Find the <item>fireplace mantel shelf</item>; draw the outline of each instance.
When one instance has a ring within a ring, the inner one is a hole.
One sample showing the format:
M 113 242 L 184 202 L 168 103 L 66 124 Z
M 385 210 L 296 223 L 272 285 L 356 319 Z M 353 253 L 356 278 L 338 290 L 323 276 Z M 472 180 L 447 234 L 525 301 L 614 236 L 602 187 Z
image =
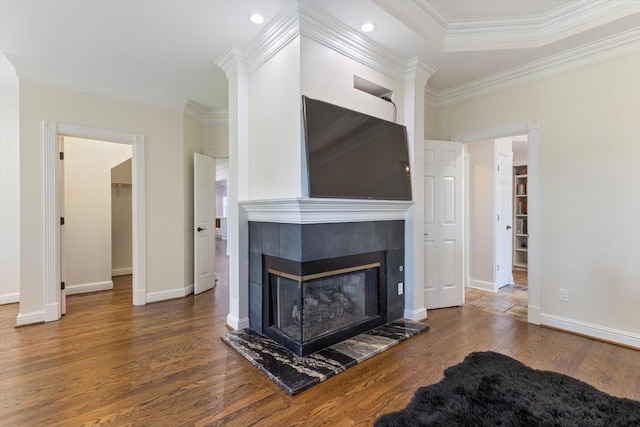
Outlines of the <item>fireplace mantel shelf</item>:
M 375 221 L 404 220 L 407 212 L 414 201 L 354 199 L 304 198 L 292 198 L 288 199 L 277 199 L 240 201 L 239 205 L 246 211 L 249 221 L 303 224 Z

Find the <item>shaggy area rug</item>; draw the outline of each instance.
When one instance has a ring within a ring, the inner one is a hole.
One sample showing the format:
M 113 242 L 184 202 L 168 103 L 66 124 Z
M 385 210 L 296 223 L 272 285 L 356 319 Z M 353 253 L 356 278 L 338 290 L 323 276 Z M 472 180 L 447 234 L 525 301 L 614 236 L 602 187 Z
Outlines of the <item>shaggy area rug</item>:
M 640 402 L 608 395 L 585 383 L 569 376 L 548 371 L 535 370 L 509 357 L 493 352 L 477 352 L 469 354 L 462 363 L 448 368 L 444 372 L 445 378 L 436 384 L 418 389 L 410 403 L 404 410 L 384 415 L 376 421 L 375 427 L 410 426 L 616 426 L 640 426 Z

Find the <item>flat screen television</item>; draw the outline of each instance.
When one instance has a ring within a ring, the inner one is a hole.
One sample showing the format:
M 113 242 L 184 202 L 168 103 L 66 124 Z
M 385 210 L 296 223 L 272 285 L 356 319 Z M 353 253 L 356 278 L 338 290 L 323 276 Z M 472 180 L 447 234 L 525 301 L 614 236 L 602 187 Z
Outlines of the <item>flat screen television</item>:
M 395 200 L 412 200 L 406 127 L 401 125 L 322 101 L 303 96 L 302 101 L 307 170 L 308 196 L 315 198 L 341 198 Z

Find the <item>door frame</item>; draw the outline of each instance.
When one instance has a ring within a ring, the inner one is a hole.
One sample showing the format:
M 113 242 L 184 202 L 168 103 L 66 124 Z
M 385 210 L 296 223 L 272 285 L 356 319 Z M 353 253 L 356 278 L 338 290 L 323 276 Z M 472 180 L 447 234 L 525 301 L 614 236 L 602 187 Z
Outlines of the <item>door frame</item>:
M 146 231 L 145 214 L 146 210 L 145 195 L 145 160 L 144 135 L 103 129 L 52 121 L 43 121 L 44 171 L 44 277 L 45 300 L 44 315 L 45 322 L 59 320 L 62 315 L 62 305 L 60 288 L 61 266 L 60 235 L 60 203 L 61 191 L 58 177 L 60 152 L 58 142 L 60 137 L 65 136 L 132 145 L 132 169 L 133 197 L 132 203 L 133 265 L 133 305 L 146 305 Z
M 539 326 L 541 322 L 541 298 L 539 242 L 540 230 L 540 195 L 539 190 L 541 169 L 540 164 L 540 119 L 531 119 L 524 121 L 465 133 L 452 136 L 451 140 L 465 144 L 478 141 L 528 134 L 527 154 L 528 170 L 528 198 L 529 206 L 528 219 L 529 229 L 534 232 L 529 234 L 528 245 L 528 322 Z

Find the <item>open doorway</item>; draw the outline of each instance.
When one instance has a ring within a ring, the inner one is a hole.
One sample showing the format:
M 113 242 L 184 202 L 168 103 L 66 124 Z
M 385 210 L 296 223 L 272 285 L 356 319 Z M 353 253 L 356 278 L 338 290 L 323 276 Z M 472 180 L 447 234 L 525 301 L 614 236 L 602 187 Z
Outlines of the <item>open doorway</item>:
M 227 242 L 228 238 L 228 189 L 229 167 L 229 158 L 215 158 L 215 173 L 216 223 L 216 249 L 220 246 L 224 246 L 224 252 L 227 256 L 229 255 Z
M 468 233 L 467 258 L 467 286 L 465 290 L 466 305 L 489 312 L 506 315 L 527 322 L 529 301 L 527 268 L 528 264 L 528 219 L 527 170 L 528 134 L 465 144 L 467 155 L 467 204 L 466 221 Z M 508 280 L 499 279 L 500 264 L 508 264 Z M 510 158 L 508 162 L 501 162 L 500 158 L 506 149 Z M 508 181 L 508 190 L 498 183 L 501 179 Z M 499 244 L 500 238 L 508 240 L 508 244 Z M 491 255 L 490 247 L 494 247 L 495 260 Z
M 132 260 L 133 280 L 132 299 L 133 305 L 146 305 L 146 277 L 145 176 L 145 152 L 143 135 L 44 120 L 43 125 L 45 215 L 44 230 L 45 254 L 43 267 L 44 275 L 45 301 L 44 320 L 48 322 L 60 319 L 64 311 L 65 291 L 61 285 L 61 271 L 62 263 L 60 247 L 63 236 L 61 221 L 61 199 L 62 183 L 59 172 L 61 159 L 60 144 L 61 137 L 72 137 L 113 142 L 130 146 L 132 150 L 132 182 L 133 186 L 132 203 Z
M 62 136 L 61 143 L 62 158 L 60 169 L 61 179 L 60 205 L 61 215 L 64 219 L 61 223 L 61 279 L 65 286 L 66 295 L 81 294 L 114 289 L 114 277 L 132 276 L 132 149 L 130 145 L 66 136 Z M 123 277 L 118 282 L 131 287 L 131 277 Z

